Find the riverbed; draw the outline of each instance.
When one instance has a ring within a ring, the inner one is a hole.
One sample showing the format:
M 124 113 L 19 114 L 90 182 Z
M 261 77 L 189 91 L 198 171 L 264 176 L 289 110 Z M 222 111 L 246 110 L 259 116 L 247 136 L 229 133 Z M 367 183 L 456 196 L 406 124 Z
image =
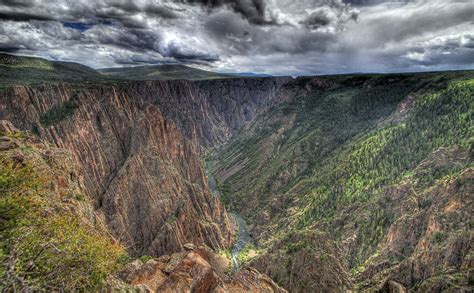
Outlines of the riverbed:
M 237 271 L 240 265 L 238 258 L 239 253 L 243 250 L 248 243 L 251 243 L 252 239 L 248 230 L 247 225 L 245 221 L 237 212 L 233 211 L 228 211 L 230 216 L 236 224 L 237 239 L 234 245 L 231 250 L 231 254 L 232 266 L 233 271 Z M 206 166 L 205 170 L 208 180 L 208 184 L 213 196 L 220 197 L 221 195 L 217 185 L 217 182 L 208 166 Z

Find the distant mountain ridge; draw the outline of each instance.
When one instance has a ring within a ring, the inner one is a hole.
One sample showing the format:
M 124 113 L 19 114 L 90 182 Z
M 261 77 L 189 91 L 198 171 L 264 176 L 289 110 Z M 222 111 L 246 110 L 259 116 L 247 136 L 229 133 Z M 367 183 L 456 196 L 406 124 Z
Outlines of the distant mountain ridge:
M 27 84 L 40 83 L 46 81 L 54 83 L 59 82 L 68 82 L 72 83 L 83 82 L 91 82 L 104 81 L 110 79 L 92 68 L 74 62 L 52 61 L 41 58 L 33 57 L 19 56 L 0 53 L 0 86 L 5 86 L 17 84 Z
M 210 80 L 218 79 L 270 77 L 270 75 L 253 73 L 220 73 L 198 69 L 184 65 L 174 64 L 112 68 L 104 68 L 96 70 L 87 66 L 77 63 L 72 62 L 54 61 L 36 57 L 20 56 L 0 53 L 0 86 L 6 86 L 20 83 L 27 84 L 42 83 L 46 81 L 53 83 L 65 82 L 72 83 L 86 83 L 91 84 L 104 83 L 108 83 L 119 80 Z
M 249 72 L 235 73 L 221 73 L 199 69 L 184 65 L 178 64 L 166 64 L 164 65 L 150 65 L 132 67 L 110 68 L 106 68 L 98 69 L 98 71 L 108 76 L 122 79 L 133 80 L 173 80 L 177 79 L 192 80 L 204 80 L 241 77 L 272 77 L 272 75 Z
M 141 66 L 132 67 L 110 68 L 99 69 L 98 71 L 107 76 L 121 79 L 134 80 L 174 80 L 178 79 L 193 80 L 203 80 L 212 79 L 231 78 L 236 76 L 226 74 L 222 74 L 198 69 L 183 65 L 175 64 L 168 65 L 163 65 Z

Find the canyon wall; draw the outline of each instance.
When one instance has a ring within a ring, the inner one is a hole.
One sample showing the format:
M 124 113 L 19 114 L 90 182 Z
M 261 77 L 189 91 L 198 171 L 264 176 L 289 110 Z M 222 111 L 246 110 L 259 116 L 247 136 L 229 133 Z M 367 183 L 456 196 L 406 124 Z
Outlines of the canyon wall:
M 280 93 L 280 89 L 292 78 L 284 77 L 270 78 L 227 79 L 199 81 L 195 82 L 182 80 L 172 81 L 150 81 L 128 82 L 124 84 L 124 89 L 129 96 L 139 101 L 141 105 L 150 103 L 158 106 L 166 117 L 174 121 L 186 138 L 192 141 L 195 146 L 202 151 L 223 143 L 254 119 L 258 115 L 273 105 L 286 99 Z
M 187 242 L 204 243 L 216 249 L 229 246 L 232 234 L 228 217 L 218 199 L 212 197 L 207 190 L 206 181 L 193 145 L 188 143 L 178 130 L 172 121 L 165 119 L 159 109 L 151 104 L 142 106 L 116 87 L 107 88 L 81 89 L 64 86 L 43 86 L 32 88 L 18 86 L 5 91 L 2 98 L 2 118 L 10 120 L 17 126 L 23 129 L 33 128 L 49 141 L 59 147 L 68 149 L 82 167 L 86 194 L 94 200 L 96 210 L 104 217 L 111 231 L 132 251 L 138 254 L 158 254 L 178 250 Z M 78 106 L 70 117 L 52 126 L 43 127 L 40 121 L 41 114 L 68 101 L 74 101 Z
M 197 154 L 226 140 L 268 106 L 274 103 L 275 93 L 286 79 L 272 79 L 227 80 L 210 82 L 169 81 L 131 82 L 112 85 L 46 85 L 8 87 L 0 92 L 0 118 L 12 121 L 15 126 L 23 130 L 31 130 L 57 147 L 68 149 L 81 169 L 86 194 L 93 200 L 96 211 L 104 218 L 111 232 L 135 254 L 159 255 L 181 250 L 185 243 L 205 244 L 214 249 L 222 249 L 231 246 L 233 231 L 227 214 L 219 199 L 211 195 Z
M 474 98 L 473 75 L 460 72 L 395 75 L 345 76 L 300 78 L 286 85 L 280 95 L 293 97 L 271 108 L 255 119 L 227 144 L 215 153 L 212 168 L 222 187 L 224 203 L 240 213 L 247 221 L 256 246 L 254 257 L 248 263 L 291 292 L 344 292 L 348 290 L 359 292 L 472 292 L 472 284 L 472 204 L 474 192 L 473 173 L 472 121 Z

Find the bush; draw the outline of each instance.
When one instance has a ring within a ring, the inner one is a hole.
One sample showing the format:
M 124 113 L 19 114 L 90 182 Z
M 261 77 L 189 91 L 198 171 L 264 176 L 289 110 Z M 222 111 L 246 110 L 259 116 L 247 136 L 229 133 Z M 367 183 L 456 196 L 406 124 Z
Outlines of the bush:
M 63 105 L 55 106 L 54 106 L 40 116 L 40 121 L 42 125 L 46 127 L 57 124 L 59 122 L 63 120 L 69 116 L 73 114 L 74 110 L 79 107 L 78 106 L 74 101 L 67 101 L 62 104 Z
M 442 243 L 445 239 L 445 233 L 444 233 L 440 231 L 433 233 L 433 235 L 431 237 L 431 243 L 435 245 L 438 245 Z
M 147 263 L 151 258 L 152 260 L 152 257 L 147 255 L 143 255 L 139 258 L 142 263 Z

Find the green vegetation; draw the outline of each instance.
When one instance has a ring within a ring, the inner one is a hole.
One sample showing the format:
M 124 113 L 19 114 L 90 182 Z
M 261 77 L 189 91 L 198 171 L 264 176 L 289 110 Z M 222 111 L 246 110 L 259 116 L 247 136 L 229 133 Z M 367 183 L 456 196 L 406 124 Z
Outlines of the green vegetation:
M 391 225 L 395 223 L 411 223 L 409 218 L 404 222 L 393 208 L 396 204 L 387 201 L 387 191 L 400 192 L 414 209 L 429 210 L 435 200 L 431 191 L 456 181 L 465 170 L 472 166 L 474 127 L 474 72 L 447 72 L 419 74 L 318 77 L 318 86 L 311 87 L 311 79 L 301 78 L 286 87 L 289 94 L 296 93 L 292 99 L 274 107 L 260 116 L 244 131 L 214 155 L 219 171 L 236 170 L 225 182 L 220 182 L 233 197 L 225 199 L 247 219 L 255 218 L 264 211 L 272 216 L 258 247 L 291 260 L 297 254 L 312 248 L 306 238 L 286 243 L 292 234 L 307 231 L 324 231 L 330 234 L 335 246 L 348 243 L 353 246 L 343 260 L 354 276 L 377 262 L 399 263 L 414 253 L 412 246 L 403 246 L 392 254 L 381 254 L 381 245 L 385 243 Z M 447 231 L 433 234 L 430 243 L 441 247 L 452 236 Z M 281 285 L 288 285 L 283 277 Z M 300 88 L 311 88 L 307 93 Z M 280 243 L 285 243 L 283 254 Z M 404 214 L 407 218 L 416 215 Z
M 56 124 L 63 120 L 69 116 L 71 116 L 78 107 L 77 103 L 73 101 L 67 101 L 62 104 L 58 106 L 54 106 L 40 116 L 40 120 L 41 124 L 45 127 L 51 126 Z
M 464 149 L 470 147 L 469 139 L 473 134 L 469 123 L 473 117 L 473 86 L 467 73 L 446 73 L 442 74 L 429 74 L 329 77 L 323 78 L 328 84 L 326 88 L 313 90 L 310 94 L 299 96 L 286 103 L 272 108 L 270 112 L 258 118 L 248 131 L 244 133 L 217 154 L 217 159 L 224 169 L 244 163 L 241 169 L 220 185 L 233 194 L 233 200 L 252 206 L 255 213 L 266 205 L 271 195 L 299 192 L 291 196 L 306 199 L 301 201 L 303 213 L 300 222 L 302 228 L 319 219 L 331 217 L 338 206 L 368 201 L 384 186 L 398 182 L 410 170 L 414 168 L 432 152 L 442 147 L 457 145 Z M 417 97 L 414 105 L 408 104 L 410 112 L 394 119 L 391 115 L 408 95 L 416 92 Z M 423 179 L 429 182 L 446 174 L 449 170 L 440 169 Z M 305 79 L 295 81 L 295 87 L 301 87 Z M 254 213 L 246 215 L 252 217 Z
M 119 68 L 112 68 L 100 69 L 100 72 L 108 76 L 120 79 L 133 80 L 173 80 L 177 79 L 192 80 L 202 80 L 215 79 L 230 78 L 234 76 L 197 69 L 182 65 L 158 65 L 154 66 L 143 66 Z
M 147 263 L 148 261 L 152 259 L 152 257 L 147 255 L 143 255 L 141 256 L 140 256 L 139 260 L 143 263 Z
M 220 199 L 223 204 L 228 208 L 230 207 L 230 187 L 228 183 L 222 182 L 216 177 L 214 177 L 216 181 L 217 187 L 220 195 Z
M 258 252 L 255 246 L 251 243 L 247 243 L 245 247 L 241 250 L 237 256 L 238 262 L 239 264 L 243 264 L 247 262 L 257 255 L 259 253 Z
M 411 115 L 402 123 L 395 125 L 380 128 L 352 141 L 342 148 L 340 152 L 326 161 L 323 167 L 315 172 L 311 178 L 311 186 L 316 186 L 307 195 L 310 200 L 302 221 L 303 226 L 322 217 L 327 217 L 332 215 L 338 205 L 343 205 L 359 201 L 367 201 L 382 187 L 399 181 L 407 170 L 411 170 L 417 166 L 432 152 L 442 147 L 455 146 L 467 149 L 470 145 L 470 139 L 474 134 L 471 125 L 474 113 L 474 99 L 468 97 L 474 97 L 474 87 L 470 86 L 465 82 L 458 82 L 451 85 L 446 89 L 433 94 L 427 94 L 418 99 Z M 445 175 L 447 170 L 437 170 L 431 174 L 424 174 L 423 180 L 430 182 Z
M 444 232 L 439 231 L 434 233 L 433 234 L 431 238 L 431 243 L 435 245 L 439 245 L 440 244 L 444 241 L 446 236 Z
M 3 157 L 0 166 L 0 291 L 14 291 L 19 288 L 30 291 L 73 291 L 80 290 L 84 291 L 97 290 L 103 286 L 107 276 L 115 272 L 121 265 L 121 261 L 126 255 L 122 247 L 114 241 L 83 222 L 76 216 L 63 209 L 60 202 L 54 200 L 50 190 L 50 178 L 45 174 L 38 174 L 32 166 L 12 163 Z
M 76 63 L 66 62 L 51 61 L 44 59 L 31 57 L 17 56 L 0 53 L 0 89 L 12 85 L 24 85 L 46 83 L 71 83 L 84 85 L 88 84 L 109 83 L 113 81 L 110 78 L 101 74 L 93 69 Z

